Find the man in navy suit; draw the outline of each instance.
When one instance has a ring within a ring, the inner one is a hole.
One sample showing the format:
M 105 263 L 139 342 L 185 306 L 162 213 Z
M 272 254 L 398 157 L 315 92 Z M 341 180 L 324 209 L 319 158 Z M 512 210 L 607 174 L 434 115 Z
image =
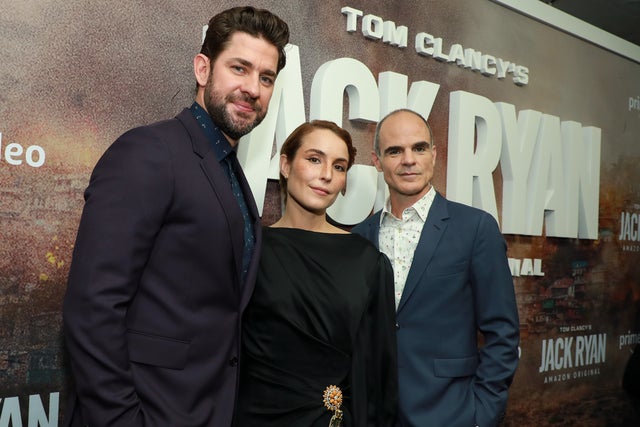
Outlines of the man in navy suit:
M 261 244 L 260 221 L 253 196 L 234 152 L 239 139 L 264 119 L 277 74 L 285 65 L 284 49 L 289 37 L 288 25 L 268 11 L 244 7 L 225 11 L 212 18 L 200 53 L 193 58 L 197 87 L 195 102 L 173 119 L 130 130 L 113 143 L 97 163 L 85 194 L 85 204 L 78 232 L 63 309 L 65 337 L 75 381 L 67 409 L 65 425 L 118 426 L 222 427 L 231 425 L 236 396 L 241 315 L 253 290 Z
M 512 279 L 506 256 L 506 245 L 494 218 L 484 211 L 446 200 L 431 185 L 437 155 L 431 130 L 425 119 L 415 112 L 406 109 L 392 112 L 378 123 L 374 140 L 373 162 L 378 171 L 382 172 L 390 194 L 385 207 L 353 230 L 375 243 L 390 259 L 394 268 L 395 293 L 397 310 L 397 334 L 399 381 L 399 426 L 406 427 L 495 427 L 504 415 L 508 390 L 518 364 L 519 323 Z M 483 345 L 478 345 L 478 331 L 483 337 Z

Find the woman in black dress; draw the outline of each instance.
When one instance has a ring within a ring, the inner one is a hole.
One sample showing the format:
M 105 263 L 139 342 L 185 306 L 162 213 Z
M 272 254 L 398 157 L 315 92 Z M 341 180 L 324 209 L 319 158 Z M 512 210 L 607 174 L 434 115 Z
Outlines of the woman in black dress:
M 375 426 L 394 426 L 397 400 L 395 309 L 393 298 L 393 274 L 388 260 L 366 239 L 331 225 L 326 219 L 326 210 L 345 188 L 347 171 L 354 162 L 355 152 L 349 133 L 329 121 L 312 121 L 297 128 L 283 144 L 280 161 L 280 182 L 286 208 L 282 218 L 270 227 L 264 228 L 262 254 L 255 292 L 243 318 L 243 342 L 239 398 L 236 424 L 240 427 L 301 427 L 338 425 L 346 427 Z

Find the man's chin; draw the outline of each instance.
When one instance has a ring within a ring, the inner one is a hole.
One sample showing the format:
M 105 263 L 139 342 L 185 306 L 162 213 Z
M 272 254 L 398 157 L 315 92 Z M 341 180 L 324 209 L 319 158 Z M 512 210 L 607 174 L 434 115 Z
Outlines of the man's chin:
M 236 113 L 232 118 L 232 123 L 236 129 L 247 129 L 251 130 L 260 124 L 263 120 L 265 116 L 259 116 L 254 112 L 250 113 Z
M 403 187 L 400 189 L 402 194 L 405 196 L 410 197 L 421 195 L 421 194 L 426 192 L 426 187 L 424 186 L 412 186 L 410 187 Z

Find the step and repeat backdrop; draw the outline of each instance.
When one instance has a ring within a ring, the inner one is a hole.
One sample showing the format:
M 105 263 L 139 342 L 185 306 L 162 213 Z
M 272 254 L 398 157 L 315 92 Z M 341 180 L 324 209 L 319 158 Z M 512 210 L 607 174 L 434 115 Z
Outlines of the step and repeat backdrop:
M 580 425 L 638 425 L 640 418 L 621 386 L 625 366 L 640 337 L 640 67 L 638 59 L 561 30 L 511 8 L 507 0 L 302 1 L 256 0 L 250 4 L 272 10 L 289 23 L 292 35 L 285 68 L 279 76 L 267 120 L 242 142 L 239 154 L 267 225 L 280 216 L 276 153 L 288 133 L 306 119 L 331 119 L 351 131 L 358 149 L 356 164 L 349 174 L 349 188 L 331 210 L 331 218 L 349 228 L 380 207 L 386 191 L 369 158 L 376 121 L 388 112 L 406 106 L 426 116 L 433 127 L 438 153 L 434 187 L 449 198 L 485 209 L 497 218 L 507 243 L 521 323 L 521 359 L 503 426 Z M 61 330 L 61 306 L 84 194 L 93 165 L 112 141 L 129 128 L 173 116 L 193 101 L 195 83 L 191 60 L 199 51 L 205 25 L 213 14 L 238 3 L 230 1 L 87 2 L 76 0 L 0 0 L 0 275 L 0 426 L 58 426 L 70 379 Z

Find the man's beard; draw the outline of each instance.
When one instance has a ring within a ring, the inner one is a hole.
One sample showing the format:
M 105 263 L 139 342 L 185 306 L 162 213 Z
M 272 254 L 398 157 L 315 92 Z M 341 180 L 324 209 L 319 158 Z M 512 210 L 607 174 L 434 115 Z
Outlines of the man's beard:
M 210 80 L 204 94 L 204 101 L 206 109 L 213 121 L 219 128 L 220 130 L 230 138 L 237 141 L 243 136 L 247 134 L 262 122 L 267 112 L 255 100 L 244 94 L 236 95 L 231 94 L 225 97 L 215 90 Z M 251 104 L 256 114 L 256 118 L 251 122 L 242 119 L 242 113 L 239 114 L 240 119 L 235 118 L 227 111 L 226 106 L 228 102 L 230 103 L 239 99 L 243 102 Z

